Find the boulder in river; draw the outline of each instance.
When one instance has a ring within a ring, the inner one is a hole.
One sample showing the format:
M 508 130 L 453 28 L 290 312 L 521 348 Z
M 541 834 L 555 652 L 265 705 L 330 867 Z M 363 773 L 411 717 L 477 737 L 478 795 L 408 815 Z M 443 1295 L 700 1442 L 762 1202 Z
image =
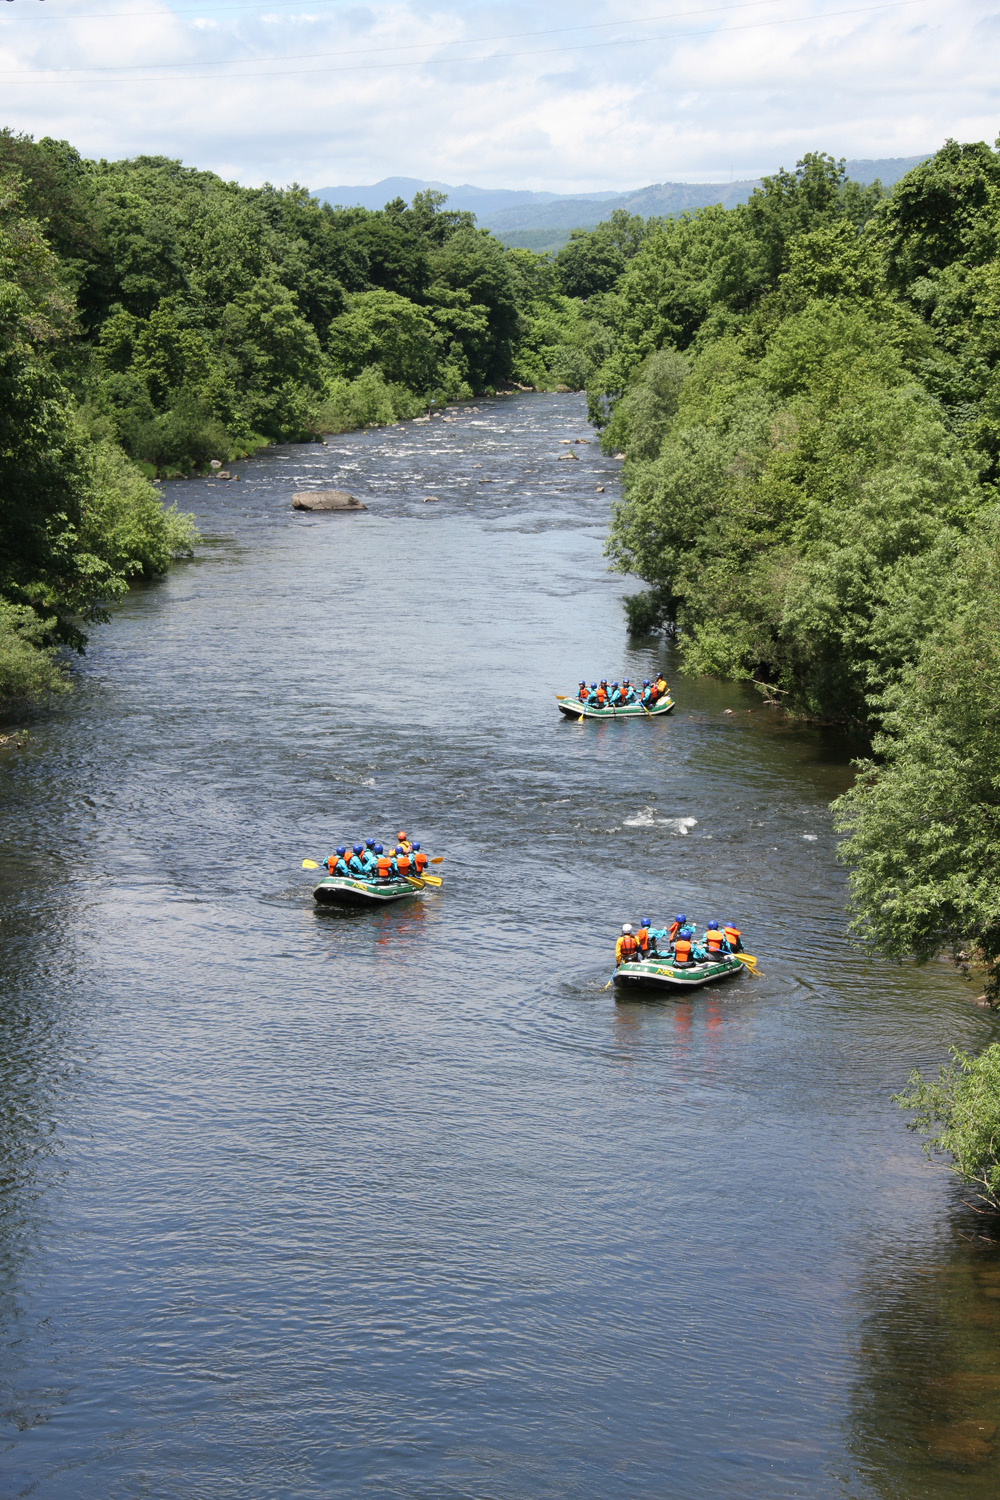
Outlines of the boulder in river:
M 299 492 L 292 495 L 293 508 L 308 511 L 363 511 L 368 508 L 355 497 L 344 491 L 336 490 L 318 490 L 306 492 Z

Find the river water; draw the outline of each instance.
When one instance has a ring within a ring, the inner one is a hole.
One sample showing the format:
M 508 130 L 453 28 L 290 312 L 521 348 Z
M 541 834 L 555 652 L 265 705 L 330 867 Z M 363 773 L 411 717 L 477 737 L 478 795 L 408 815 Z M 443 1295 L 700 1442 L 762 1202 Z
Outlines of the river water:
M 579 396 L 499 397 L 455 418 L 274 450 L 236 467 L 241 481 L 168 485 L 206 533 L 196 559 L 127 599 L 77 669 L 76 693 L 25 722 L 26 748 L 4 752 L 1 1264 L 3 1496 L 105 1500 L 356 1496 L 496 1500 L 994 1497 L 1000 1485 L 994 1435 L 1000 1408 L 1000 1261 L 945 1173 L 928 1167 L 889 1097 L 915 1065 L 936 1068 L 951 1041 L 978 1050 L 998 1033 L 951 970 L 873 964 L 848 947 L 827 803 L 846 783 L 851 745 L 780 721 L 742 688 L 677 675 L 666 643 L 629 640 L 601 546 L 619 469 L 588 438 Z M 605 988 L 622 919 L 736 917 L 763 975 L 668 1003 L 623 1003 Z M 301 859 L 402 827 L 444 858 L 442 891 L 404 907 L 354 915 L 315 909 Z M 553 694 L 600 675 L 643 677 L 664 664 L 678 703 L 670 720 L 579 726 L 559 719 Z M 366 515 L 294 514 L 294 489 L 345 486 L 370 506 Z

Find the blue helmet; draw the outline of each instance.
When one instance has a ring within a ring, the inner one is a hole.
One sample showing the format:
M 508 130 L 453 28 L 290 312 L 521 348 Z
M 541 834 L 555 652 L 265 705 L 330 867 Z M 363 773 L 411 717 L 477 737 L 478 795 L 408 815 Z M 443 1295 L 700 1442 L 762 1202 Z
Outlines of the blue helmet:
M 356 843 L 353 847 L 353 851 L 355 854 L 359 854 L 363 853 L 364 849 L 364 845 L 360 843 Z
M 379 843 L 375 843 L 375 852 L 377 855 L 381 855 L 384 853 L 383 846 Z
M 368 849 L 374 849 L 375 845 L 375 840 L 370 838 L 365 841 L 365 847 Z
M 687 918 L 685 914 L 678 914 L 674 917 L 676 922 L 683 925 L 687 922 Z
M 394 851 L 395 855 L 403 854 L 404 852 L 401 846 L 397 845 Z
M 643 686 L 649 686 L 650 684 L 650 680 L 648 679 L 644 679 L 643 682 Z
M 578 685 L 581 686 L 586 686 L 586 680 L 584 679 L 580 679 Z
M 678 936 L 689 938 L 694 937 L 694 930 L 691 926 L 685 925 L 679 932 Z
M 618 684 L 619 685 L 617 681 L 613 681 L 611 685 L 613 687 L 618 687 Z
M 591 690 L 596 690 L 597 686 L 597 682 L 592 682 L 590 685 Z
M 336 852 L 338 856 L 342 856 L 346 854 L 346 846 L 337 846 Z
M 651 924 L 651 919 L 647 918 L 642 918 L 640 921 L 640 926 L 644 928 L 649 928 Z
M 413 841 L 411 846 L 414 851 L 419 851 L 421 847 L 419 841 Z
M 713 919 L 707 923 L 707 930 L 718 929 L 719 925 L 717 920 Z

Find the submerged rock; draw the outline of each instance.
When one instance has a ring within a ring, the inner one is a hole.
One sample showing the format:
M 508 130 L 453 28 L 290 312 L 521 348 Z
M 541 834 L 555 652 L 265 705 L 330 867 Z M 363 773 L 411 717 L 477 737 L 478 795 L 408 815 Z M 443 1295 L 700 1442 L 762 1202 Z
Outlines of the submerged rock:
M 338 490 L 319 490 L 292 494 L 293 509 L 309 511 L 363 511 L 368 508 L 353 496 L 346 492 Z

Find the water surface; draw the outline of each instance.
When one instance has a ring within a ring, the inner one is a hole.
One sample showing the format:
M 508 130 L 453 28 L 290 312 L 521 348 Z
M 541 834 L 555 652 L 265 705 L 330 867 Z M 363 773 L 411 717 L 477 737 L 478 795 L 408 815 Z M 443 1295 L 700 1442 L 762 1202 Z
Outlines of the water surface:
M 997 1032 L 949 969 L 877 965 L 848 948 L 827 803 L 847 782 L 850 747 L 835 737 L 781 723 L 741 688 L 678 676 L 666 644 L 631 642 L 600 551 L 620 466 L 588 445 L 581 397 L 500 398 L 456 417 L 272 451 L 236 467 L 239 483 L 196 481 L 166 487 L 197 516 L 207 543 L 163 582 L 136 591 L 95 636 L 72 697 L 31 717 L 29 746 L 4 760 L 2 1140 L 3 1495 L 79 1500 L 328 1497 L 747 1500 L 996 1495 L 1000 1265 L 945 1176 L 928 1169 L 888 1097 L 914 1066 L 936 1067 L 951 1041 L 978 1050 Z M 739 921 L 763 974 L 671 1003 L 622 1003 L 605 989 L 620 922 L 677 912 Z M 445 858 L 443 890 L 404 908 L 344 915 L 314 908 L 301 859 L 402 827 Z M 575 725 L 558 719 L 553 694 L 598 675 L 644 677 L 663 664 L 679 704 L 670 721 Z M 294 514 L 293 490 L 345 486 L 369 505 L 366 515 Z

